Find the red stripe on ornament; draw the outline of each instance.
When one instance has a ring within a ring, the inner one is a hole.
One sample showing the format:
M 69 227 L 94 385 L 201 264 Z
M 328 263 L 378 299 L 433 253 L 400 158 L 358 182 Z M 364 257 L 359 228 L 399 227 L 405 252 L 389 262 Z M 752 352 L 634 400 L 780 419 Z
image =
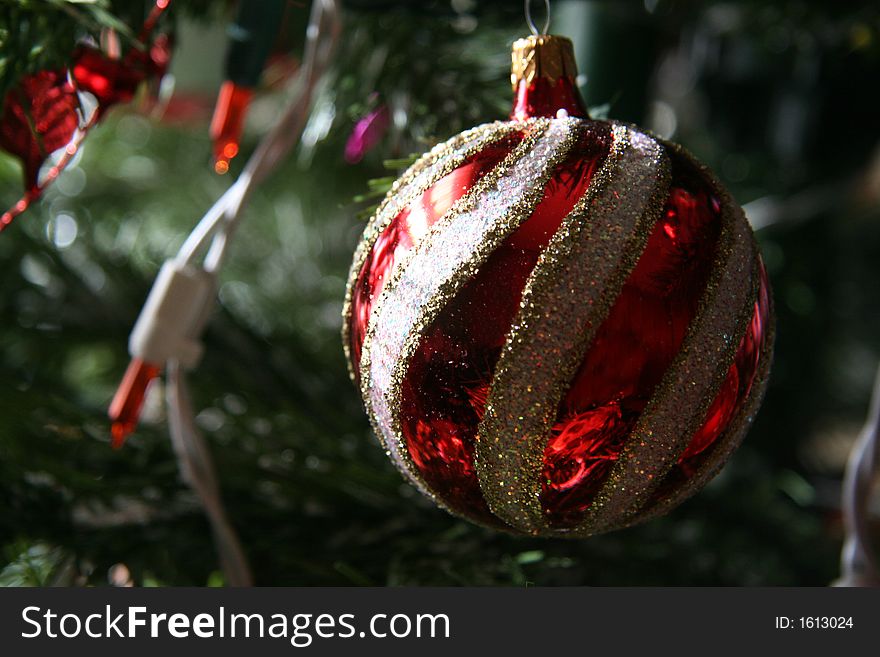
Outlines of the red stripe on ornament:
M 668 190 L 669 172 L 663 149 L 656 141 L 623 125 L 614 125 L 612 150 L 587 194 L 572 209 L 542 254 L 524 290 L 521 308 L 511 325 L 492 385 L 485 418 L 480 428 L 477 461 L 479 481 L 493 511 L 522 532 L 543 533 L 547 527 L 540 503 L 542 461 L 557 408 L 586 350 L 644 249 Z
M 506 124 L 523 127 L 528 133 L 514 151 L 475 186 L 434 225 L 428 235 L 395 268 L 370 318 L 370 326 L 362 349 L 361 366 L 363 373 L 361 389 L 375 429 L 392 460 L 425 493 L 434 496 L 425 485 L 410 456 L 400 426 L 400 408 L 401 390 L 407 367 L 423 334 L 447 302 L 479 268 L 509 233 L 530 215 L 554 169 L 569 151 L 579 133 L 576 120 L 553 121 L 534 120 L 527 123 Z
M 640 513 L 640 519 L 661 515 L 681 502 L 701 488 L 716 475 L 735 449 L 739 446 L 759 407 L 766 388 L 775 336 L 770 288 L 765 269 L 759 259 L 757 264 L 760 287 L 751 320 L 722 386 L 707 414 L 703 426 L 697 431 L 688 447 Z
M 663 478 L 681 457 L 707 417 L 712 402 L 723 388 L 723 383 L 750 323 L 758 290 L 757 251 L 748 225 L 740 210 L 725 192 L 705 173 L 707 183 L 714 187 L 721 203 L 721 230 L 711 273 L 704 293 L 699 296 L 699 307 L 688 329 L 680 350 L 651 397 L 608 476 L 608 480 L 597 494 L 578 533 L 594 533 L 633 524 L 641 519 L 640 510 L 658 487 Z
M 721 201 L 696 166 L 672 151 L 672 185 L 663 211 L 636 266 L 594 338 L 561 405 L 544 454 L 541 503 L 548 525 L 559 530 L 573 529 L 583 523 L 598 492 L 603 488 L 638 420 L 676 356 L 696 314 L 712 268 L 721 227 Z
M 604 123 L 589 123 L 568 157 L 558 166 L 544 189 L 542 198 L 528 219 L 499 246 L 477 272 L 446 305 L 425 333 L 409 365 L 402 387 L 400 419 L 402 431 L 412 460 L 423 479 L 437 496 L 456 512 L 486 524 L 500 524 L 484 499 L 474 467 L 474 450 L 478 426 L 483 417 L 490 384 L 509 329 L 518 311 L 523 288 L 540 254 L 576 202 L 586 193 L 594 174 L 606 159 L 611 143 L 609 125 Z
M 363 343 L 368 329 L 371 312 L 395 266 L 422 238 L 437 221 L 484 176 L 510 154 L 523 138 L 523 132 L 515 132 L 500 138 L 462 161 L 454 170 L 435 181 L 417 198 L 401 210 L 380 233 L 373 243 L 350 290 L 350 301 L 344 321 L 348 326 L 346 338 L 349 346 L 349 358 L 356 377 L 356 383 L 360 381 L 360 362 Z
M 433 226 L 429 232 L 394 268 L 372 313 L 361 356 L 361 392 L 374 429 L 389 457 L 417 488 L 443 506 L 422 481 L 406 449 L 399 425 L 400 390 L 406 366 L 411 358 L 422 330 L 439 311 L 445 299 L 486 256 L 493 242 L 491 228 L 510 219 L 507 212 L 499 213 L 503 207 L 511 210 L 530 199 L 524 186 L 521 194 L 503 194 L 500 188 L 510 188 L 514 179 L 528 175 L 540 160 L 524 156 L 541 152 L 552 153 L 565 145 L 571 126 L 566 122 L 552 130 L 548 121 L 536 121 L 525 123 L 499 123 L 488 126 L 495 134 L 524 131 L 523 139 L 509 155 L 475 185 Z M 458 144 L 476 131 L 466 131 L 446 144 Z M 391 193 L 386 199 L 390 207 L 402 205 Z M 478 214 L 489 200 L 496 212 Z M 427 172 L 415 175 L 414 182 L 434 172 L 433 164 Z M 392 189 L 402 186 L 406 180 L 400 180 Z M 376 221 L 383 216 L 381 208 Z M 470 151 L 479 150 L 475 144 Z

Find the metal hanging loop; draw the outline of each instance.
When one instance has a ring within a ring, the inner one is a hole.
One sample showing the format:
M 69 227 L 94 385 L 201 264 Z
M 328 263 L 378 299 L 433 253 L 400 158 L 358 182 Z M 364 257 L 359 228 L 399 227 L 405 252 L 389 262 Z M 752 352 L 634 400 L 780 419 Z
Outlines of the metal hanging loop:
M 524 0 L 524 9 L 526 21 L 532 34 L 535 35 L 543 34 L 544 35 L 548 34 L 550 23 L 550 0 L 544 0 L 546 16 L 545 22 L 542 30 L 539 32 L 532 18 L 530 8 L 531 0 Z

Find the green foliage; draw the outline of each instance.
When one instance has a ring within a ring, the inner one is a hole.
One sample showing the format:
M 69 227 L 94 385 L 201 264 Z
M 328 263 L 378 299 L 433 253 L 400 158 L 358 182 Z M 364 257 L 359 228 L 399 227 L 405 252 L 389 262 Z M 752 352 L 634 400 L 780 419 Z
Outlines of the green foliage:
M 71 557 L 59 548 L 53 548 L 42 543 L 38 543 L 29 546 L 25 544 L 14 544 L 7 547 L 8 563 L 0 572 L 0 586 L 13 586 L 17 587 L 28 586 L 49 586 L 69 583 L 69 577 L 71 573 Z

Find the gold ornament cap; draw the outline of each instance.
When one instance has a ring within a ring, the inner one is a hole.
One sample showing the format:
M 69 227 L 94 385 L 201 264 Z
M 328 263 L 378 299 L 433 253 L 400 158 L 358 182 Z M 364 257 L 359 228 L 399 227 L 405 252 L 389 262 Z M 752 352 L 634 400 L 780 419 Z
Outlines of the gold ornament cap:
M 519 39 L 513 44 L 511 78 L 514 96 L 513 108 L 509 117 L 513 120 L 523 120 L 536 117 L 554 118 L 562 111 L 573 117 L 589 119 L 587 108 L 578 90 L 576 82 L 577 73 L 572 42 L 568 38 L 554 35 L 538 34 Z
M 554 84 L 561 79 L 567 79 L 574 83 L 577 73 L 572 41 L 563 36 L 540 34 L 542 35 L 529 35 L 514 42 L 512 50 L 511 83 L 515 94 L 521 80 L 525 80 L 529 86 L 537 79 L 542 78 Z

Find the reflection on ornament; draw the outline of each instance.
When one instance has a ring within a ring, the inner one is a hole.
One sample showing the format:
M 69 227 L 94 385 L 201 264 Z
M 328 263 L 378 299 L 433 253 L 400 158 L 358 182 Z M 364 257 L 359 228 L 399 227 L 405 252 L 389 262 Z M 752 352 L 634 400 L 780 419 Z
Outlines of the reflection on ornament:
M 514 44 L 514 107 L 511 119 L 468 130 L 426 154 L 398 180 L 366 228 L 352 265 L 344 313 L 344 340 L 351 367 L 378 435 L 394 463 L 418 488 L 448 510 L 486 525 L 531 535 L 583 536 L 627 526 L 669 509 L 707 482 L 735 449 L 757 409 L 766 383 L 773 338 L 770 291 L 753 237 L 741 211 L 710 172 L 684 150 L 623 124 L 590 120 L 575 87 L 570 41 L 542 34 Z

